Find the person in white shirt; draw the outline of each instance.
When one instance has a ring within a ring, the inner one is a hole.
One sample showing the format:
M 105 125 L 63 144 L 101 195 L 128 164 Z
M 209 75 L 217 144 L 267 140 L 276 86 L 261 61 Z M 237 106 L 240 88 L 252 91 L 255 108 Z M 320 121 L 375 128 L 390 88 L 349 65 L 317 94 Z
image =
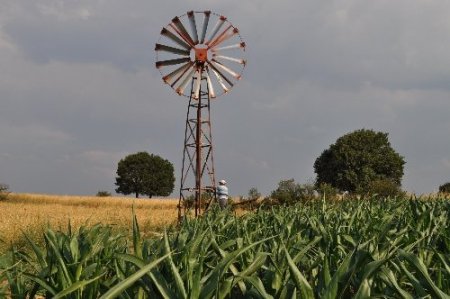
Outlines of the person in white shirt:
M 227 206 L 228 198 L 228 189 L 226 185 L 227 184 L 225 180 L 221 180 L 219 181 L 219 185 L 217 188 L 217 196 L 219 204 L 219 206 L 223 209 Z

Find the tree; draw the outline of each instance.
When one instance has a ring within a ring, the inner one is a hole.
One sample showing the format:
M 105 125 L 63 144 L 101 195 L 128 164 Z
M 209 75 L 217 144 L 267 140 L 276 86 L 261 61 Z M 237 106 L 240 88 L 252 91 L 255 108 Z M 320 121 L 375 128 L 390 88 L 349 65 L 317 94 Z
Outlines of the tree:
M 255 200 L 260 198 L 261 196 L 261 194 L 256 187 L 252 187 L 248 192 L 248 196 L 249 200 Z
M 0 200 L 2 200 L 6 199 L 6 198 L 10 192 L 9 191 L 9 186 L 6 184 L 0 183 Z
M 110 197 L 111 195 L 111 193 L 107 191 L 103 190 L 99 190 L 96 195 L 98 197 Z
M 139 194 L 146 195 L 150 198 L 153 196 L 168 196 L 173 191 L 175 178 L 174 175 L 174 168 L 171 162 L 156 155 L 151 154 L 151 155 L 146 152 L 140 152 L 127 156 L 118 163 L 116 182 L 115 185 L 119 187 L 115 191 L 122 194 L 135 194 L 136 198 L 138 198 Z
M 440 186 L 439 187 L 439 192 L 444 193 L 450 193 L 450 182 L 448 182 L 444 184 Z
M 286 180 L 281 180 L 278 184 L 278 186 L 276 190 L 272 191 L 270 196 L 271 198 L 276 200 L 281 204 L 288 204 L 293 203 L 299 200 L 300 198 L 302 189 L 301 188 L 294 180 L 295 179 L 290 179 Z
M 323 183 L 327 183 L 343 191 L 358 192 L 366 192 L 371 182 L 381 180 L 388 180 L 400 187 L 403 174 L 404 158 L 396 152 L 391 146 L 388 140 L 388 133 L 378 132 L 371 130 L 361 129 L 345 135 L 341 137 L 318 157 L 314 164 L 314 170 L 317 175 L 316 184 L 318 186 Z
M 294 179 L 289 179 L 287 180 L 281 180 L 278 185 L 277 189 L 271 192 L 270 197 L 275 200 L 280 204 L 284 204 L 288 205 L 290 204 L 294 204 L 301 201 L 311 200 L 314 196 L 314 189 L 311 185 L 307 184 L 302 184 L 296 183 Z

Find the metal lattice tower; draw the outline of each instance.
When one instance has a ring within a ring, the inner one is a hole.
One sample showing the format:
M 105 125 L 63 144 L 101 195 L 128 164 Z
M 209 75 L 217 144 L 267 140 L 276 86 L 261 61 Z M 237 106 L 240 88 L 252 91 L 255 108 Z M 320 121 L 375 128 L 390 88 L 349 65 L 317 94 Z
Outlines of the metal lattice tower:
M 207 11 L 191 12 L 175 18 L 167 26 L 162 29 L 160 39 L 155 47 L 157 55 L 156 67 L 160 70 L 164 82 L 170 85 L 178 94 L 188 97 L 189 101 L 186 121 L 179 203 L 179 219 L 190 214 L 196 217 L 208 208 L 212 200 L 215 200 L 215 177 L 211 128 L 210 107 L 211 100 L 224 93 L 228 92 L 241 77 L 246 61 L 241 58 L 245 49 L 245 44 L 240 37 L 238 29 L 228 22 L 226 17 Z M 184 25 L 189 24 L 189 32 Z M 197 25 L 197 20 L 202 22 Z
M 183 162 L 180 191 L 180 202 L 179 217 L 181 218 L 189 207 L 188 203 L 194 194 L 194 213 L 196 217 L 201 213 L 202 208 L 206 209 L 209 204 L 211 199 L 215 198 L 215 176 L 213 154 L 213 149 L 210 114 L 210 100 L 206 78 L 202 76 L 199 97 L 196 101 L 191 95 L 189 102 L 187 115 L 183 156 Z M 199 78 L 192 82 L 195 85 Z M 203 199 L 209 200 L 207 202 L 201 201 Z M 205 199 L 203 194 L 207 195 Z

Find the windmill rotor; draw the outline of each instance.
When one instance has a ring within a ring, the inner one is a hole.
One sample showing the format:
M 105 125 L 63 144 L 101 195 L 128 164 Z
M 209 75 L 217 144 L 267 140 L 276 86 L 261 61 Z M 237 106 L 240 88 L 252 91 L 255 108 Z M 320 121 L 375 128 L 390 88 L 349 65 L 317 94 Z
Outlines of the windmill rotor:
M 160 72 L 164 82 L 181 95 L 198 99 L 199 95 L 197 92 L 191 93 L 188 87 L 192 85 L 194 81 L 199 83 L 202 78 L 206 78 L 207 85 L 210 98 L 215 98 L 231 90 L 240 78 L 247 61 L 243 58 L 246 46 L 241 37 L 238 29 L 231 24 L 226 17 L 209 11 L 190 11 L 181 16 L 173 18 L 171 22 L 161 30 L 161 35 L 155 46 L 156 56 L 156 67 Z

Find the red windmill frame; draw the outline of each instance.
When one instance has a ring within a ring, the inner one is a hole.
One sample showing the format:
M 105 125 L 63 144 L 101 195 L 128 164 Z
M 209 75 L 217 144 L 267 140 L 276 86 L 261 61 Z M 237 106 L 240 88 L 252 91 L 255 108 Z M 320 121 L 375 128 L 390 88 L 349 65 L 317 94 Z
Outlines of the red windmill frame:
M 229 91 L 241 77 L 246 61 L 242 57 L 246 46 L 241 37 L 238 29 L 231 24 L 224 16 L 207 11 L 190 11 L 186 14 L 172 19 L 171 23 L 162 29 L 160 38 L 154 49 L 157 53 L 156 66 L 160 71 L 164 82 L 181 95 L 188 97 L 189 101 L 186 121 L 182 169 L 180 183 L 180 193 L 178 209 L 179 220 L 191 213 L 196 217 L 207 210 L 212 200 L 216 199 L 215 190 L 216 181 L 214 165 L 210 106 L 211 100 Z

